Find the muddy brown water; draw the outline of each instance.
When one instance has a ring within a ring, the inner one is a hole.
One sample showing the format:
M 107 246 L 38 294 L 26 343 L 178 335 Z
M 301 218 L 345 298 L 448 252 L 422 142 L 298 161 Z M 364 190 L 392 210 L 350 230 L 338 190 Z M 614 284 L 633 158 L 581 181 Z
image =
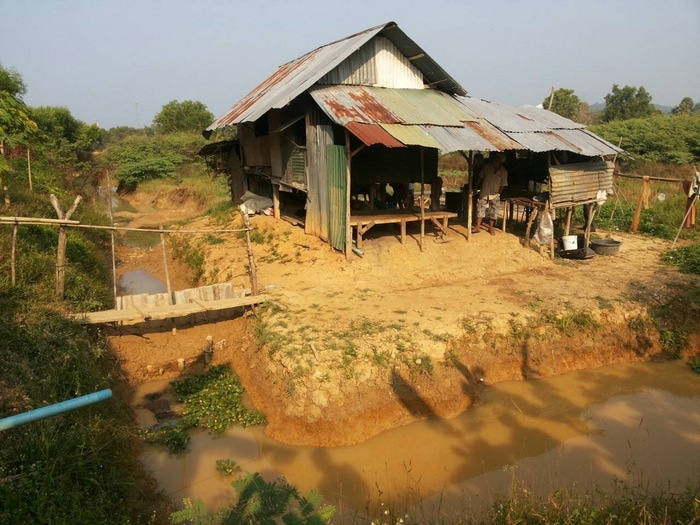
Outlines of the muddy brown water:
M 234 493 L 230 485 L 233 478 L 220 475 L 216 469 L 217 459 L 233 459 L 243 471 L 260 472 L 267 480 L 283 477 L 304 492 L 315 489 L 345 514 L 376 516 L 388 508 L 429 518 L 455 511 L 479 512 L 517 487 L 541 495 L 560 489 L 581 495 L 600 489 L 610 492 L 618 481 L 634 487 L 680 491 L 700 481 L 700 376 L 681 360 L 672 362 L 622 364 L 530 381 L 505 382 L 484 387 L 479 404 L 455 419 L 422 421 L 382 433 L 360 445 L 332 448 L 286 446 L 264 436 L 262 428 L 232 428 L 219 437 L 203 431 L 193 433 L 189 451 L 176 457 L 156 447 L 144 447 L 141 460 L 157 479 L 163 492 L 179 504 L 184 497 L 203 499 L 210 510 L 229 504 Z M 163 390 L 168 381 L 143 385 L 136 393 L 135 406 L 141 405 L 146 394 Z M 136 408 L 142 426 L 155 422 L 150 410 Z

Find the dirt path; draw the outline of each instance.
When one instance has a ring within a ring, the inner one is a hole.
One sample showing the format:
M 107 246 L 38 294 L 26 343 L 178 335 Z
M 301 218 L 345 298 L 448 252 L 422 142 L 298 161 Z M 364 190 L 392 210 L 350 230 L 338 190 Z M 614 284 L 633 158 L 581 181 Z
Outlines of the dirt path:
M 479 400 L 479 390 L 486 384 L 506 379 L 534 377 L 616 362 L 652 358 L 659 350 L 658 341 L 644 322 L 648 307 L 661 303 L 677 288 L 697 287 L 700 282 L 658 262 L 660 254 L 670 246 L 666 241 L 616 232 L 613 237 L 624 242 L 618 255 L 580 261 L 552 260 L 533 249 L 522 248 L 519 238 L 511 233 L 477 234 L 467 243 L 465 226 L 455 222 L 446 241 L 435 238 L 430 229 L 421 252 L 417 229 L 410 229 L 406 244 L 399 243 L 397 230 L 375 228 L 364 246 L 364 256 L 346 258 L 315 237 L 306 236 L 301 228 L 264 216 L 254 216 L 254 250 L 260 287 L 266 287 L 270 300 L 256 318 L 248 316 L 197 326 L 115 336 L 110 341 L 131 381 L 143 381 L 154 375 L 177 376 L 177 358 L 185 358 L 188 367 L 199 367 L 205 339 L 209 334 L 219 343 L 214 362 L 231 362 L 244 383 L 253 404 L 268 416 L 267 433 L 281 441 L 300 444 L 339 445 L 361 441 L 381 431 L 425 416 L 453 417 Z M 206 258 L 205 280 L 231 280 L 235 286 L 249 286 L 246 269 L 247 255 L 241 236 L 230 234 L 200 243 Z M 555 328 L 583 311 L 588 321 L 567 335 Z M 145 269 L 156 260 L 123 254 L 122 271 L 134 265 Z M 208 218 L 198 218 L 187 227 L 211 228 Z M 227 227 L 241 227 L 240 218 L 233 216 Z M 255 340 L 265 343 L 261 351 L 255 347 Z

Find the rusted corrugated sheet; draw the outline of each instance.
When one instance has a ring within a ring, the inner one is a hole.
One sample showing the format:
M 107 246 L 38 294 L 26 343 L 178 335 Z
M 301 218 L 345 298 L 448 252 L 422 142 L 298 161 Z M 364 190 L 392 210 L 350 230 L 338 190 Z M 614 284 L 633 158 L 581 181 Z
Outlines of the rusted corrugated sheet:
M 415 126 L 398 124 L 381 124 L 382 128 L 405 145 L 424 146 L 422 147 L 441 149 L 441 144 L 436 140 L 420 126 L 414 125 Z
M 347 129 L 367 146 L 379 144 L 389 148 L 403 147 L 405 145 L 392 136 L 378 124 L 368 124 L 353 122 L 349 122 L 346 126 Z
M 423 89 L 390 89 L 365 86 L 341 86 L 312 87 L 309 93 L 329 117 L 335 122 L 344 126 L 349 122 L 400 124 L 423 124 L 443 126 L 462 126 L 463 121 L 474 120 L 474 117 L 465 111 L 460 111 L 450 99 L 438 91 Z
M 419 69 L 429 83 L 439 82 L 441 88 L 453 93 L 466 94 L 465 90 L 436 63 L 392 21 L 369 29 L 318 48 L 282 66 L 207 128 L 208 131 L 239 123 L 256 121 L 271 109 L 281 108 L 300 95 L 374 37 L 380 34 L 388 39 L 407 57 L 420 56 L 420 59 L 411 60 L 412 64 Z

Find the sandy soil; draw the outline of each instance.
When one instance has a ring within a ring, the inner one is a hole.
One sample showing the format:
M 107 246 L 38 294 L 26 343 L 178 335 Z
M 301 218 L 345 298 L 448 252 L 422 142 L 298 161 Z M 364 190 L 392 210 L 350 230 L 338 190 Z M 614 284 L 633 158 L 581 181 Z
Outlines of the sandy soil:
M 618 255 L 580 260 L 551 259 L 534 248 L 525 248 L 516 234 L 499 232 L 493 237 L 484 231 L 466 241 L 466 229 L 461 219 L 450 224 L 450 236 L 441 240 L 429 226 L 421 250 L 418 226 L 409 227 L 406 244 L 400 244 L 398 226 L 374 227 L 363 246 L 364 255 L 346 258 L 321 240 L 304 234 L 300 227 L 262 215 L 251 217 L 258 288 L 269 297 L 265 304 L 252 309 L 154 327 L 125 327 L 111 332 L 111 344 L 130 382 L 142 382 L 158 376 L 171 377 L 201 368 L 206 336 L 211 336 L 217 344 L 213 363 L 230 363 L 241 378 L 253 405 L 268 416 L 267 434 L 286 443 L 335 446 L 361 441 L 379 432 L 424 417 L 454 417 L 479 400 L 479 390 L 491 382 L 542 376 L 617 362 L 660 358 L 658 335 L 646 318 L 648 310 L 679 291 L 698 287 L 700 280 L 659 263 L 659 255 L 670 246 L 666 241 L 618 232 L 598 232 L 599 237 L 611 236 L 623 242 Z M 201 284 L 230 280 L 235 286 L 250 287 L 247 250 L 242 236 L 230 233 L 200 238 L 199 247 L 206 255 L 206 271 Z M 162 253 L 159 248 L 148 252 L 120 251 L 120 272 L 143 267 L 162 277 Z M 241 218 L 235 214 L 227 224 L 213 224 L 206 216 L 194 220 L 187 228 L 241 228 Z M 171 260 L 173 289 L 191 286 L 187 269 Z M 134 217 L 142 223 L 166 221 L 168 198 L 146 216 Z M 177 359 L 185 359 L 185 372 L 178 370 Z M 690 343 L 700 351 L 697 338 Z

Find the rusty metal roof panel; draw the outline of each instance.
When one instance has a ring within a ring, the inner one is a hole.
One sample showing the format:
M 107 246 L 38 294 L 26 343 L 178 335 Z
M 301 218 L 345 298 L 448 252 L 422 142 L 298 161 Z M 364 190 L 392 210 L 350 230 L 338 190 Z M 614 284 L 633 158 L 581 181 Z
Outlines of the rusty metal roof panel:
M 464 121 L 475 120 L 473 116 L 455 104 L 451 98 L 436 90 L 424 89 L 391 89 L 362 86 L 337 85 L 339 86 L 317 86 L 310 89 L 311 95 L 327 115 L 338 124 L 345 125 L 351 121 L 367 123 L 394 123 L 412 125 L 423 124 L 445 126 L 462 126 Z
M 392 21 L 366 30 L 315 49 L 299 58 L 285 64 L 234 105 L 230 110 L 207 128 L 208 131 L 227 126 L 257 120 L 271 109 L 278 109 L 283 107 L 310 87 L 374 37 L 380 34 L 390 40 L 420 71 L 428 83 L 451 93 L 466 94 L 465 90 L 450 76 Z
M 379 144 L 389 148 L 404 147 L 403 143 L 399 141 L 387 132 L 381 125 L 375 124 L 369 124 L 353 122 L 349 122 L 346 126 L 348 130 L 365 144 L 369 146 Z
M 391 124 L 381 124 L 382 128 L 399 141 L 406 145 L 416 145 L 430 148 L 441 149 L 441 144 L 420 126 L 413 125 Z

